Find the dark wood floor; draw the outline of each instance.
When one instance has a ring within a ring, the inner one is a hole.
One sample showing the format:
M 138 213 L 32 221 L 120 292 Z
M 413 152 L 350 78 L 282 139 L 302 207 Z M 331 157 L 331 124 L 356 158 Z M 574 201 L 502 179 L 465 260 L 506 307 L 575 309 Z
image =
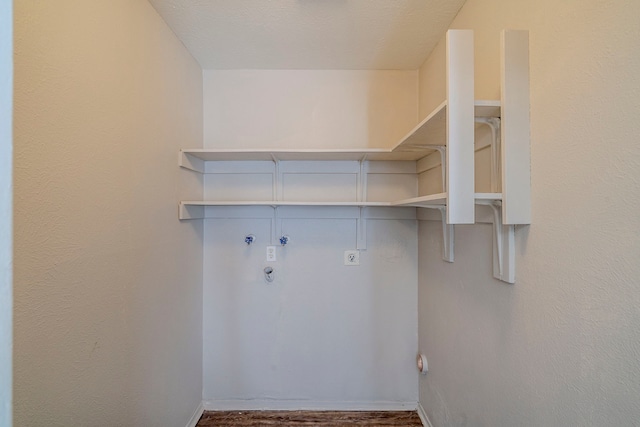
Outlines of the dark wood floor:
M 346 412 L 324 411 L 211 411 L 206 411 L 198 422 L 197 427 L 241 427 L 276 426 L 295 427 L 310 426 L 325 427 L 348 426 L 371 426 L 384 427 L 399 426 L 408 427 L 412 426 L 421 427 L 422 424 L 416 412 L 405 411 L 395 412 L 368 412 L 352 411 Z

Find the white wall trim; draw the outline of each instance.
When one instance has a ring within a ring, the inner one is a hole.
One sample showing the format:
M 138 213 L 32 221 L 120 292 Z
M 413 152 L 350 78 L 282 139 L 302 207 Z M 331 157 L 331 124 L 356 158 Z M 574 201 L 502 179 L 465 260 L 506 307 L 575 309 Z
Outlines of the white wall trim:
M 197 424 L 204 411 L 204 407 L 203 402 L 200 402 L 188 423 L 187 422 L 186 427 L 196 427 Z
M 424 427 L 433 427 L 421 403 L 417 403 L 417 412 L 421 420 Z
M 412 411 L 416 409 L 417 402 L 390 402 L 386 401 L 370 402 L 328 401 L 286 400 L 254 399 L 256 400 L 206 400 L 203 402 L 205 410 L 218 411 L 263 410 L 313 410 L 320 411 L 324 410 L 329 411 L 333 410 L 338 411 Z

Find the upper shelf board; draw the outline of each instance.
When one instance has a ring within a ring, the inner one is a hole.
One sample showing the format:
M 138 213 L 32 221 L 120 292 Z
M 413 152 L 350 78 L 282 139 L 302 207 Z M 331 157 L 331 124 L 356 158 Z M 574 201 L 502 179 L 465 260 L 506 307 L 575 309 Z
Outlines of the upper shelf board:
M 445 101 L 434 110 L 391 149 L 372 148 L 364 149 L 183 149 L 181 153 L 205 161 L 336 161 L 340 160 L 349 161 L 413 161 L 421 159 L 433 151 L 429 146 L 441 146 L 446 145 L 446 120 L 447 102 Z M 500 117 L 500 101 L 476 100 L 475 105 L 475 117 Z M 187 167 L 185 163 L 181 165 Z
M 328 201 L 324 202 L 310 201 L 182 201 L 181 205 L 198 206 L 269 206 L 273 207 L 286 206 L 327 206 L 331 207 L 338 206 L 365 207 L 387 207 L 392 205 L 388 202 L 338 202 Z
M 446 145 L 446 126 L 447 102 L 445 101 L 437 107 L 421 122 L 404 137 L 400 141 L 392 150 L 393 152 L 411 150 L 424 150 L 424 146 L 435 145 Z M 474 105 L 475 109 L 475 117 L 500 117 L 500 101 L 476 100 Z
M 322 149 L 318 150 L 308 149 L 183 149 L 182 153 L 192 156 L 204 161 L 272 161 L 276 160 L 285 161 L 334 161 L 338 160 L 351 161 L 374 160 L 417 160 L 424 157 L 424 153 L 414 152 L 393 152 L 387 149 Z
M 437 193 L 434 194 L 407 199 L 396 201 L 390 203 L 391 206 L 420 207 L 428 207 L 447 206 L 447 193 Z M 501 193 L 474 193 L 475 203 L 486 201 L 499 201 L 503 198 Z

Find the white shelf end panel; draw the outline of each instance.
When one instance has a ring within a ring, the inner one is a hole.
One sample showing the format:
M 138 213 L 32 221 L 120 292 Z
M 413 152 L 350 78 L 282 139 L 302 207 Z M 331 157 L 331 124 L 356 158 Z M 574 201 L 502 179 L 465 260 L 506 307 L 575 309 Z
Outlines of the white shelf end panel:
M 501 87 L 502 121 L 501 138 L 502 160 L 502 189 L 503 193 L 502 216 L 504 224 L 531 224 L 530 124 L 529 62 L 529 31 L 517 30 L 503 30 L 501 34 Z
M 446 107 L 446 132 L 447 138 L 446 161 L 447 224 L 471 224 L 475 223 L 474 145 L 475 117 L 474 106 L 474 57 L 473 30 L 448 30 L 446 40 L 446 61 L 447 73 L 446 90 L 447 96 Z

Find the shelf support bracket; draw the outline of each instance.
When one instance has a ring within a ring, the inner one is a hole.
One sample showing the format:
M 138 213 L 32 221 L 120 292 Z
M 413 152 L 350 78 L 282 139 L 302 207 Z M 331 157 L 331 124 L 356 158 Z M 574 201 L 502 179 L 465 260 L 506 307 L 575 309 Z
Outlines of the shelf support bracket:
M 442 180 L 442 192 L 447 192 L 447 188 L 446 177 L 447 176 L 446 169 L 446 146 L 433 146 L 432 148 L 435 150 L 439 152 L 440 156 Z
M 437 205 L 426 205 L 420 207 L 430 209 L 436 209 L 440 212 L 441 216 L 442 231 L 443 237 L 443 251 L 442 256 L 443 260 L 450 263 L 454 262 L 454 224 L 448 224 L 446 220 L 447 218 L 447 206 Z
M 179 203 L 179 220 L 205 219 L 205 206 L 186 205 L 183 203 Z
M 447 192 L 446 179 L 446 145 L 430 145 L 412 144 L 405 147 L 419 150 L 433 150 L 438 152 L 440 156 L 440 162 L 442 177 L 442 192 Z
M 501 120 L 497 117 L 476 117 L 474 122 L 487 125 L 491 131 L 491 192 L 501 192 L 501 185 L 500 181 L 501 173 L 501 139 L 500 132 Z
M 365 156 L 359 160 L 359 166 L 356 197 L 359 202 L 363 202 L 366 201 L 367 195 L 368 173 L 368 163 Z M 358 218 L 356 220 L 356 249 L 361 250 L 366 250 L 367 246 L 366 235 L 366 220 L 364 217 L 364 208 L 360 205 Z
M 493 274 L 495 278 L 511 284 L 515 283 L 515 225 L 504 225 L 502 217 L 502 208 L 501 203 L 486 201 L 486 203 L 478 201 L 478 204 L 489 206 L 492 210 L 493 214 Z
M 270 241 L 271 245 L 275 245 L 280 244 L 278 240 L 281 235 L 282 227 L 282 221 L 278 215 L 278 206 L 273 206 L 273 217 L 271 223 L 271 236 Z
M 280 160 L 272 153 L 271 155 L 274 166 L 274 172 L 272 184 L 272 197 L 274 201 L 279 201 L 282 193 L 282 187 L 281 189 L 282 182 L 282 178 L 280 174 Z
M 356 249 L 361 250 L 367 250 L 366 227 L 366 219 L 364 216 L 363 207 L 359 207 L 359 215 L 356 221 Z
M 368 166 L 365 155 L 359 162 L 359 168 L 357 180 L 357 186 L 356 193 L 357 201 L 361 202 L 366 201 L 367 196 Z
M 181 150 L 179 153 L 178 163 L 180 167 L 194 171 L 200 173 L 205 173 L 205 162 L 200 159 L 185 153 Z

